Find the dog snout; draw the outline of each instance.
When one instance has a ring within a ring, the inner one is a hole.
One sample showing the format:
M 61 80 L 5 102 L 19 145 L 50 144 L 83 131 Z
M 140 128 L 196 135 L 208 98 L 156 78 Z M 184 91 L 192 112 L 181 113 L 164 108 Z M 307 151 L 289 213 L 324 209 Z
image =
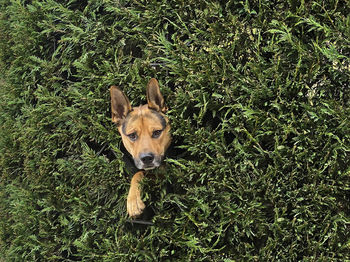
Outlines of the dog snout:
M 147 166 L 152 164 L 154 160 L 155 157 L 153 153 L 144 153 L 140 154 L 140 160 L 141 160 L 143 164 Z

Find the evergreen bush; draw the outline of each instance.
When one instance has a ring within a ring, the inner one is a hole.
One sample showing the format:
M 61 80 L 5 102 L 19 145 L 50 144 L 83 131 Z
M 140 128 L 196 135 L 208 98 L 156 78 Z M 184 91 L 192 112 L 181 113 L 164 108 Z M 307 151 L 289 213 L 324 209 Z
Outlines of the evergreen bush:
M 0 126 L 0 261 L 349 261 L 350 255 L 350 101 L 349 79 L 350 73 L 350 2 L 342 0 L 289 1 L 158 1 L 98 0 L 94 1 L 22 0 L 8 0 L 0 3 Z M 158 78 L 169 109 L 173 137 L 172 152 L 160 171 L 165 175 L 143 180 L 143 198 L 154 214 L 150 219 L 154 225 L 131 224 L 126 214 L 126 200 L 130 174 L 123 159 L 125 153 L 117 130 L 110 120 L 109 85 L 117 85 L 126 93 L 134 105 L 145 103 L 145 87 L 151 77 Z

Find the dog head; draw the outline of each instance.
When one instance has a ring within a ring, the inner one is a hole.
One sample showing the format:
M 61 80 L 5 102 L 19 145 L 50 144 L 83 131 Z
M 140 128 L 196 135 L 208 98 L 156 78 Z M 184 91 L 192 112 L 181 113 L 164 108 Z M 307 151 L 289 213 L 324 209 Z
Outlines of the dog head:
M 160 91 L 159 85 L 157 80 L 152 77 L 147 86 L 147 104 L 136 107 L 132 107 L 127 97 L 120 89 L 115 86 L 110 87 L 111 102 L 112 121 L 117 124 L 118 130 L 121 135 L 124 146 L 131 155 L 137 168 L 146 170 L 155 168 L 159 166 L 169 145 L 171 140 L 169 120 L 165 114 L 166 110 L 163 97 Z

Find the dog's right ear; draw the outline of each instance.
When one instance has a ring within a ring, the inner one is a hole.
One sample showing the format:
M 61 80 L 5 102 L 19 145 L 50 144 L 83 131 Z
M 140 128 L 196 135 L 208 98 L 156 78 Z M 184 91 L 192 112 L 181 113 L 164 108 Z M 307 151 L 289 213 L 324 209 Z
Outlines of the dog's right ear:
M 122 119 L 125 118 L 128 113 L 132 110 L 131 105 L 128 99 L 124 93 L 117 87 L 115 86 L 111 86 L 110 88 L 111 104 L 112 122 L 119 124 Z

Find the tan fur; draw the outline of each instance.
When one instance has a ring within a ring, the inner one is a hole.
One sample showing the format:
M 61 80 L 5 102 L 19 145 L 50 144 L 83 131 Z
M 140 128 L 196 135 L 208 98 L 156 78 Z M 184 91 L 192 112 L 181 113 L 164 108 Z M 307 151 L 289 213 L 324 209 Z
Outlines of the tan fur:
M 139 171 L 132 178 L 130 187 L 127 199 L 127 209 L 129 216 L 134 217 L 138 216 L 141 214 L 145 207 L 145 205 L 141 198 L 141 192 L 139 186 L 140 181 L 141 181 L 144 176 L 144 172 L 140 171 Z
M 170 143 L 170 126 L 168 125 L 159 139 L 157 140 L 152 139 L 152 131 L 163 129 L 157 117 L 150 113 L 147 104 L 133 109 L 135 110 L 129 113 L 133 121 L 127 125 L 126 134 L 129 134 L 135 132 L 138 134 L 139 138 L 138 140 L 134 142 L 130 141 L 127 137 L 122 131 L 122 126 L 119 126 L 118 129 L 122 137 L 123 143 L 128 152 L 135 158 L 139 153 L 148 151 L 153 152 L 158 155 L 164 155 L 166 150 Z M 167 121 L 169 120 L 165 117 Z M 132 117 L 135 116 L 135 119 Z
M 123 92 L 113 85 L 110 89 L 111 100 L 112 121 L 118 125 L 118 130 L 121 135 L 124 146 L 133 158 L 137 167 L 145 170 L 147 166 L 142 162 L 142 156 L 146 154 L 150 154 L 155 157 L 148 169 L 158 167 L 171 141 L 170 128 L 166 114 L 165 116 L 166 108 L 164 104 L 164 100 L 160 92 L 158 81 L 154 78 L 149 81 L 147 88 L 147 104 L 132 108 L 129 101 Z M 127 200 L 127 209 L 129 216 L 134 217 L 139 216 L 142 212 L 145 206 L 141 198 L 141 192 L 139 188 L 139 184 L 144 175 L 144 171 L 139 171 L 133 176 Z M 161 131 L 159 136 L 155 137 L 153 133 Z M 135 140 L 133 136 L 137 137 Z

